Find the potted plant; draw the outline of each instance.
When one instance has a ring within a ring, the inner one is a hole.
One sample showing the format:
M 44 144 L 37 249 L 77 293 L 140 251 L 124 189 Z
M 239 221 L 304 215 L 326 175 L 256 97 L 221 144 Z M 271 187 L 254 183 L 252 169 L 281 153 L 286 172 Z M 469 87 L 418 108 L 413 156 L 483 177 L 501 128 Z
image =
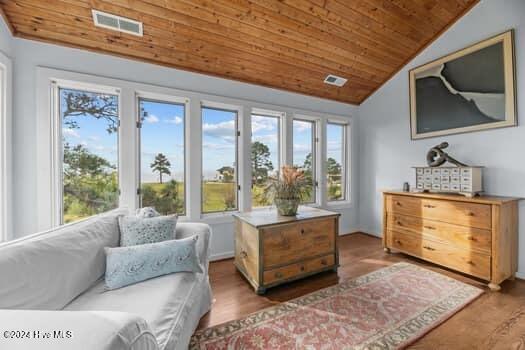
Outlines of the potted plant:
M 295 216 L 300 202 L 308 195 L 309 184 L 305 177 L 303 171 L 293 166 L 286 165 L 282 167 L 280 176 L 277 178 L 270 178 L 270 183 L 267 189 L 267 194 L 273 197 L 273 201 L 277 208 L 279 214 L 285 216 Z

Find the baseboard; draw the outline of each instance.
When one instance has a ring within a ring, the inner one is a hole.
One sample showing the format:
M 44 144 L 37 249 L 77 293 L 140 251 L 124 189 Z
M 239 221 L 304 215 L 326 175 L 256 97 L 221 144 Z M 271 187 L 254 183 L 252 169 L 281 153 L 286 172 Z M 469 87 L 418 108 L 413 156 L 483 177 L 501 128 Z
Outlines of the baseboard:
M 525 280 L 525 272 L 521 272 L 519 271 L 517 272 L 516 273 L 516 278 L 523 280 Z
M 212 254 L 210 257 L 210 261 L 218 261 L 233 258 L 234 256 L 234 252 L 226 252 L 224 253 L 216 254 Z

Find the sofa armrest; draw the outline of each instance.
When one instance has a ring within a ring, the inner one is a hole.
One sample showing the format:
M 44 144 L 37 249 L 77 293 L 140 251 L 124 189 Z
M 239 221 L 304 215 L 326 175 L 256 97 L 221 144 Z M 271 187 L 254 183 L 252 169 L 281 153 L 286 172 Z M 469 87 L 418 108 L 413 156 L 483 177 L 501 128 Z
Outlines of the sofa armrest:
M 209 254 L 210 256 L 209 248 L 212 231 L 209 225 L 204 223 L 182 222 L 178 222 L 176 226 L 176 239 L 180 239 L 189 237 L 194 235 L 198 235 L 197 248 L 199 256 L 199 260 L 204 267 L 207 274 L 209 262 Z
M 0 337 L 0 349 L 60 349 L 78 349 L 125 350 L 159 350 L 157 341 L 145 320 L 133 314 L 122 312 L 98 311 L 55 311 L 33 310 L 0 310 L 0 328 L 3 332 Z

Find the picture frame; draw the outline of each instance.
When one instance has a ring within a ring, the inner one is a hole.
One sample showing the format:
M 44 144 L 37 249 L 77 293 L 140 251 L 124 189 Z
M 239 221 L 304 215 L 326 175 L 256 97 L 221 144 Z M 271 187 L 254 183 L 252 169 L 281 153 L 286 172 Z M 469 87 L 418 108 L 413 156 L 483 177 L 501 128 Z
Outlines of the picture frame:
M 515 63 L 514 50 L 514 31 L 510 30 L 410 70 L 409 75 L 411 140 L 499 128 L 517 126 Z

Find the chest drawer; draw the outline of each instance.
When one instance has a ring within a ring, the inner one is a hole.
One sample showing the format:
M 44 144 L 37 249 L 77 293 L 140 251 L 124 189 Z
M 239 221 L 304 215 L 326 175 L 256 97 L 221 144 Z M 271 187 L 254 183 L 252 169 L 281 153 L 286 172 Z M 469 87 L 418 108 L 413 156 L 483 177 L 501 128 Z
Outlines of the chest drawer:
M 487 254 L 491 254 L 491 231 L 486 229 L 481 229 L 473 227 L 456 225 L 428 219 L 398 214 L 389 214 L 387 220 L 387 228 L 395 231 L 411 233 L 417 235 L 422 235 L 446 243 L 451 244 L 464 249 L 473 249 Z
M 321 220 L 310 220 L 299 224 L 281 225 L 266 228 L 262 230 L 263 262 L 265 269 L 275 266 L 294 262 L 306 258 L 330 253 L 335 251 L 336 227 L 336 219 L 323 219 Z
M 486 279 L 490 279 L 490 269 L 491 259 L 490 255 L 482 254 L 467 250 L 459 249 L 451 245 L 433 241 L 422 237 L 393 231 L 388 232 L 392 247 L 408 254 L 425 259 L 474 276 Z
M 321 257 L 317 258 L 298 263 L 293 264 L 278 268 L 265 271 L 263 276 L 263 280 L 265 284 L 269 284 L 277 282 L 284 281 L 288 279 L 293 278 L 302 274 L 307 274 L 325 268 L 329 267 L 334 265 L 335 261 L 334 255 L 328 255 Z
M 487 229 L 491 229 L 491 206 L 489 205 L 456 201 L 450 201 L 435 199 L 410 197 L 406 196 L 397 196 L 387 196 L 386 201 L 386 208 L 388 213 L 405 215 L 419 217 L 466 226 Z

